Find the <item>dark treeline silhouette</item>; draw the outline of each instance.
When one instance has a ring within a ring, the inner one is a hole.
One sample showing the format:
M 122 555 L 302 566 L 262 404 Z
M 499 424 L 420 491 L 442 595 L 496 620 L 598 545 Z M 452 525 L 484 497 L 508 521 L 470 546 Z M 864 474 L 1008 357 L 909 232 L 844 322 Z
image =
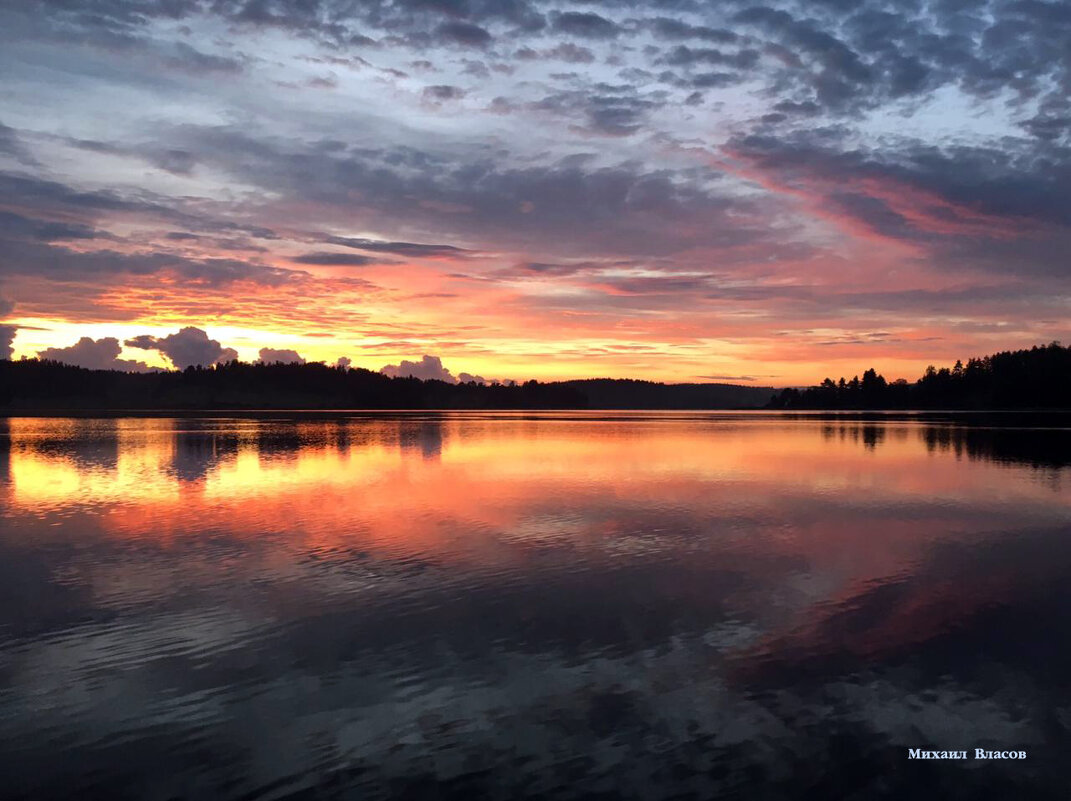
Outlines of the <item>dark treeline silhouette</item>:
M 758 408 L 768 403 L 775 389 L 719 384 L 663 384 L 643 381 L 600 379 L 541 383 L 533 380 L 522 384 L 452 384 L 442 381 L 390 377 L 360 368 L 345 369 L 321 364 L 250 364 L 237 361 L 209 368 L 189 368 L 183 371 L 139 373 L 85 369 L 47 360 L 27 359 L 0 362 L 0 411 L 89 410 L 310 409 L 711 409 Z
M 801 390 L 793 388 L 782 390 L 768 406 L 774 409 L 894 409 L 953 409 L 976 410 L 1019 409 L 1071 409 L 1071 350 L 1053 342 L 1046 346 L 1036 346 L 1028 350 L 1008 351 L 969 360 L 965 366 L 960 360 L 951 368 L 928 367 L 924 375 L 913 384 L 901 379 L 890 383 L 873 369 L 866 370 L 861 379 L 857 376 L 847 381 L 843 377 L 837 382 L 827 377 L 820 385 Z

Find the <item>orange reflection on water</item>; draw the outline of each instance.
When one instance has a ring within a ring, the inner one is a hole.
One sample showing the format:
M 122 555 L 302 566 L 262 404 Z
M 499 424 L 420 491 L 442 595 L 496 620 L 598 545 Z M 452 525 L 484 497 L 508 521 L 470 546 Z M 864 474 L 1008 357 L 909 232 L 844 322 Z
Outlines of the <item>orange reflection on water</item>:
M 432 548 L 444 523 L 474 531 L 518 533 L 533 526 L 531 518 L 553 518 L 563 537 L 590 526 L 570 526 L 566 519 L 637 514 L 656 508 L 695 515 L 740 516 L 792 522 L 796 548 L 820 547 L 821 540 L 851 539 L 837 517 L 822 516 L 821 531 L 811 531 L 807 505 L 833 504 L 840 510 L 920 504 L 932 507 L 948 497 L 957 503 L 1054 502 L 1053 490 L 1027 473 L 986 461 L 964 461 L 951 452 L 928 450 L 920 424 L 900 422 L 883 426 L 669 414 L 640 420 L 627 416 L 607 420 L 576 414 L 563 419 L 527 416 L 485 418 L 462 415 L 303 421 L 121 419 L 117 420 L 11 419 L 8 423 L 8 501 L 15 509 L 37 513 L 89 507 L 108 510 L 102 533 L 147 538 L 177 535 L 215 525 L 247 538 L 278 531 L 311 547 L 332 547 L 356 536 L 369 545 Z
M 739 415 L 505 415 L 427 414 L 318 420 L 194 419 L 49 420 L 13 419 L 6 422 L 6 447 L 0 450 L 0 492 L 6 516 L 38 521 L 36 540 L 130 543 L 146 550 L 184 547 L 181 581 L 212 585 L 224 570 L 244 575 L 267 569 L 303 585 L 320 580 L 307 566 L 309 557 L 349 567 L 365 555 L 493 572 L 507 566 L 524 571 L 546 552 L 562 563 L 610 564 L 666 554 L 732 571 L 755 572 L 754 588 L 769 588 L 770 595 L 748 605 L 777 607 L 775 631 L 811 631 L 831 611 L 917 568 L 938 543 L 975 543 L 1025 525 L 1061 525 L 1071 521 L 1071 502 L 1065 469 L 1036 467 L 1020 451 L 1008 462 L 993 443 L 909 420 L 877 424 Z M 96 592 L 106 594 L 133 581 L 121 568 L 94 564 Z M 239 565 L 216 563 L 210 549 L 185 548 L 199 542 L 232 543 L 241 553 Z M 143 563 L 136 575 L 149 592 L 177 578 L 171 573 L 156 575 Z
M 228 421 L 197 427 L 180 420 L 136 419 L 102 420 L 12 419 L 7 423 L 10 503 L 43 512 L 55 506 L 195 504 L 203 509 L 257 501 L 259 519 L 269 509 L 311 497 L 322 510 L 328 500 L 363 513 L 402 509 L 483 515 L 500 507 L 540 505 L 552 497 L 572 501 L 591 494 L 636 499 L 655 493 L 664 500 L 718 499 L 728 505 L 776 502 L 772 495 L 846 493 L 843 502 L 877 503 L 968 493 L 982 500 L 1011 491 L 1018 500 L 1027 495 L 1053 500 L 1045 485 L 990 461 L 963 462 L 961 454 L 928 450 L 918 424 L 890 424 L 880 429 L 849 424 L 656 417 L 650 422 L 632 420 L 474 419 L 446 415 L 429 420 L 350 420 L 339 423 Z

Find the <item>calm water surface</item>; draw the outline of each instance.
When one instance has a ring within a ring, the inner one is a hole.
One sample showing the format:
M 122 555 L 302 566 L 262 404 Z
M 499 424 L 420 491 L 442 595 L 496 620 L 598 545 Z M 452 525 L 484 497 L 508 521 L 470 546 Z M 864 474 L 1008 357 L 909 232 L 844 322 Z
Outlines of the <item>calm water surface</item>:
M 137 419 L 0 419 L 0 796 L 21 798 L 143 799 L 614 798 L 1067 798 L 1071 780 L 1071 439 L 1067 418 L 822 417 L 749 414 L 489 414 L 461 413 Z M 909 762 L 906 749 L 972 749 L 1027 750 L 1026 762 Z

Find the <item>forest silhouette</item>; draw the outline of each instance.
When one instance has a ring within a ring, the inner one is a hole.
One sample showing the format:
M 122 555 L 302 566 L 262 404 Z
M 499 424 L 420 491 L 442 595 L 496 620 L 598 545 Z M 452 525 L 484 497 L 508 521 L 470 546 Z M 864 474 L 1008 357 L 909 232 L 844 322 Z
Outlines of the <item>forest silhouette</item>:
M 726 384 L 669 384 L 623 379 L 592 379 L 541 383 L 534 380 L 523 383 L 452 383 L 408 377 L 392 377 L 360 368 L 346 368 L 318 363 L 246 363 L 235 361 L 210 367 L 190 367 L 184 370 L 141 373 L 84 369 L 49 360 L 27 359 L 0 362 L 0 409 L 34 411 L 64 410 L 341 409 L 700 409 L 761 408 L 777 390 L 767 387 L 751 387 Z
M 1054 342 L 1027 350 L 1007 351 L 969 360 L 965 366 L 959 359 L 952 368 L 928 366 L 923 376 L 912 384 L 903 379 L 890 382 L 872 368 L 848 381 L 842 377 L 837 382 L 827 377 L 820 385 L 804 389 L 788 388 L 781 391 L 768 406 L 773 409 L 825 410 L 883 410 L 934 409 L 951 410 L 1044 409 L 1071 409 L 1071 349 Z

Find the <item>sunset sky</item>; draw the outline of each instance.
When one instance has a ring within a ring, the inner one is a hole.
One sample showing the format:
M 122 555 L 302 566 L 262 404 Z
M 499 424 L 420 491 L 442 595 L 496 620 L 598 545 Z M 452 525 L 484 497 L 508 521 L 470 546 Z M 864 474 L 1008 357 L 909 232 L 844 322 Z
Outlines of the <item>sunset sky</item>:
M 742 2 L 473 0 L 60 0 L 3 4 L 0 26 L 0 357 L 45 355 L 93 367 L 171 367 L 226 358 L 300 358 L 432 375 L 524 380 L 603 376 L 776 385 L 808 384 L 873 366 L 890 378 L 916 378 L 927 365 L 1071 337 L 1071 3 L 1024 0 Z

